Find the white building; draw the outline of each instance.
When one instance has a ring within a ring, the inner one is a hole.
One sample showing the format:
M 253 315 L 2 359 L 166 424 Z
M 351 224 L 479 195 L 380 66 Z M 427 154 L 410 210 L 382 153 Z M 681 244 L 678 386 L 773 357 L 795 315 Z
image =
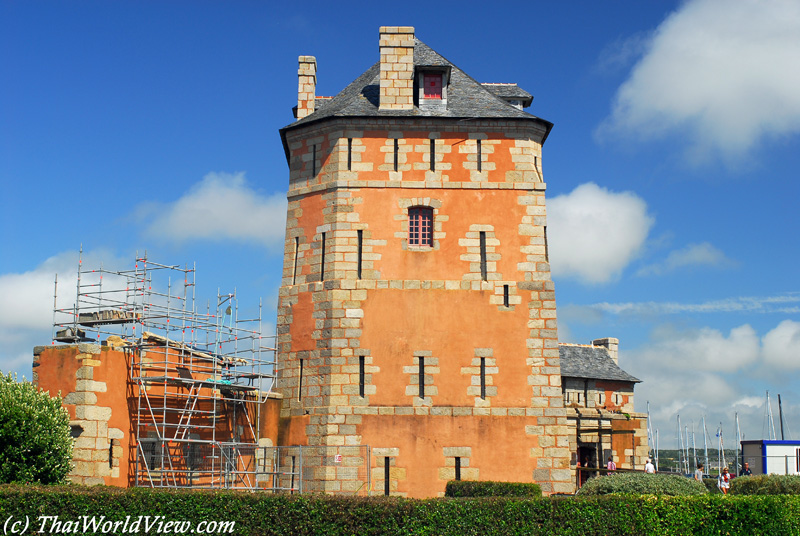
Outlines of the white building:
M 754 475 L 761 474 L 778 474 L 785 475 L 800 474 L 800 441 L 794 440 L 747 440 L 741 442 L 744 461 L 748 463 Z

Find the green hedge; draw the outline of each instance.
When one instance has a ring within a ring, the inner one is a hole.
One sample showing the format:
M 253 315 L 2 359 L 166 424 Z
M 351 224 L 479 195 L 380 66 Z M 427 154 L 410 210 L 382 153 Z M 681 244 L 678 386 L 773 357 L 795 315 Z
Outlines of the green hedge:
M 737 495 L 774 495 L 791 494 L 795 495 L 800 494 L 800 475 L 757 475 L 759 476 L 738 477 L 731 480 L 731 488 L 730 493 Z
M 263 493 L 133 490 L 98 487 L 20 487 L 0 486 L 0 519 L 4 523 L 13 515 L 12 522 L 30 516 L 32 526 L 26 533 L 37 533 L 40 515 L 59 516 L 60 521 L 75 520 L 84 515 L 104 516 L 111 521 L 159 515 L 170 521 L 191 520 L 195 525 L 201 521 L 236 521 L 234 534 L 246 536 L 294 535 L 298 536 L 377 535 L 465 536 L 478 535 L 688 535 L 800 535 L 800 496 L 731 496 L 711 495 L 675 497 L 610 495 L 601 497 L 528 499 L 512 498 L 480 498 L 415 500 L 392 498 L 341 498 L 319 495 L 271 495 Z M 151 529 L 150 534 L 168 533 Z
M 700 495 L 707 493 L 706 486 L 702 483 L 678 474 L 652 474 L 628 472 L 620 472 L 589 479 L 579 491 L 578 495 L 588 496 L 593 495 L 622 494 L 643 494 L 677 496 Z
M 721 494 L 722 492 L 718 486 L 718 478 L 714 477 L 709 477 L 705 476 L 703 479 L 703 483 L 709 493 L 716 494 Z
M 447 482 L 445 493 L 445 497 L 498 497 L 502 496 L 511 497 L 542 497 L 542 492 L 540 486 L 534 483 L 508 482 L 486 481 L 454 481 Z

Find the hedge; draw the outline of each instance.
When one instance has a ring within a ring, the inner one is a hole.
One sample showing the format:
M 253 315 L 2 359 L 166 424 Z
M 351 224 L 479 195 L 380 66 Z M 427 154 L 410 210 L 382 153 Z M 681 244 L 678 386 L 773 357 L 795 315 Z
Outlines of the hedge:
M 454 481 L 447 482 L 445 493 L 445 497 L 498 497 L 502 496 L 513 497 L 542 497 L 542 492 L 540 486 L 534 483 L 510 482 L 484 481 Z
M 676 497 L 613 495 L 584 498 L 473 498 L 457 499 L 345 498 L 320 495 L 273 495 L 262 493 L 211 491 L 169 491 L 134 489 L 29 486 L 25 487 L 0 486 L 0 519 L 4 523 L 12 516 L 12 522 L 29 516 L 33 525 L 28 533 L 38 532 L 38 515 L 58 516 L 61 521 L 78 520 L 81 515 L 103 516 L 112 521 L 159 515 L 168 521 L 236 521 L 234 534 L 246 536 L 304 535 L 437 535 L 441 536 L 500 535 L 666 535 L 707 534 L 756 535 L 763 534 L 800 535 L 800 496 L 731 496 L 711 495 Z M 168 533 L 152 530 L 149 534 Z
M 756 476 L 744 476 L 735 478 L 731 480 L 731 488 L 730 493 L 737 495 L 761 495 L 800 494 L 800 475 L 760 475 Z
M 600 495 L 625 493 L 630 494 L 645 494 L 675 496 L 700 495 L 707 493 L 706 486 L 702 483 L 678 474 L 653 474 L 629 472 L 621 472 L 589 479 L 579 490 L 578 495 Z

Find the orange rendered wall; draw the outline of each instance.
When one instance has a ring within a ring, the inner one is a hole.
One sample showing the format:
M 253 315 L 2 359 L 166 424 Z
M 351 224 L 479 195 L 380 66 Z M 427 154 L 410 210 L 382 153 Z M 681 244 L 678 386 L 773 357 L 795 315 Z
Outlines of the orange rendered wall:
M 432 396 L 434 406 L 474 406 L 476 397 L 467 394 L 471 375 L 462 374 L 461 367 L 470 367 L 476 348 L 492 348 L 499 372 L 493 376 L 493 382 L 498 388 L 498 395 L 492 399 L 492 405 L 522 407 L 530 403 L 530 387 L 526 381 L 531 369 L 526 364 L 527 349 L 524 338 L 509 338 L 504 336 L 510 325 L 516 324 L 521 331 L 525 330 L 528 317 L 527 308 L 518 307 L 514 310 L 498 313 L 497 306 L 489 303 L 490 291 L 389 290 L 373 290 L 363 306 L 364 317 L 361 347 L 370 349 L 374 365 L 380 368 L 380 373 L 372 374 L 377 393 L 370 397 L 370 403 L 382 406 L 400 406 L 412 404 L 412 397 L 405 394 L 409 376 L 403 368 L 416 365 L 413 353 L 417 350 L 429 350 L 438 360 L 439 373 L 432 375 L 439 394 Z
M 67 346 L 46 346 L 35 358 L 36 381 L 39 387 L 53 394 L 60 392 L 72 422 L 85 428 L 84 434 L 77 438 L 73 452 L 75 467 L 72 473 L 73 481 L 91 484 L 103 483 L 109 485 L 128 487 L 128 470 L 133 452 L 131 413 L 129 405 L 128 363 L 126 353 L 111 348 L 92 345 L 98 353 L 81 353 L 75 345 Z M 114 439 L 119 441 L 119 446 L 114 446 L 113 457 L 114 467 L 108 471 L 109 446 Z M 110 408 L 107 420 L 103 414 L 104 408 Z
M 392 490 L 411 497 L 428 497 L 442 495 L 447 478 L 440 478 L 440 469 L 452 468 L 443 452 L 446 447 L 471 446 L 468 465 L 462 465 L 462 475 L 469 471 L 469 480 L 526 481 L 525 476 L 536 470 L 534 457 L 519 454 L 522 446 L 535 449 L 539 447 L 537 438 L 525 435 L 526 418 L 521 416 L 499 419 L 489 416 L 462 417 L 440 416 L 383 416 L 363 416 L 364 443 L 373 446 L 373 452 L 382 447 L 391 445 L 400 451 L 392 466 L 404 470 Z M 372 493 L 382 494 L 384 483 L 379 471 L 375 471 L 372 486 Z M 382 461 L 379 456 L 374 456 L 374 466 L 381 467 Z

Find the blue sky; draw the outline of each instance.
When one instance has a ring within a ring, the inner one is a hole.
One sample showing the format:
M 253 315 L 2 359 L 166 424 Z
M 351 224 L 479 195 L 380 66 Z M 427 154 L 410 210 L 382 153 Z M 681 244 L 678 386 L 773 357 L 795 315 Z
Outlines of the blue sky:
M 241 307 L 254 309 L 261 298 L 272 323 L 280 280 L 287 167 L 277 129 L 292 122 L 298 55 L 317 56 L 319 95 L 333 95 L 378 60 L 378 26 L 413 25 L 419 38 L 481 82 L 516 82 L 536 97 L 529 111 L 556 124 L 543 150 L 552 264 L 562 342 L 585 342 L 608 335 L 621 339 L 621 366 L 643 380 L 636 392 L 638 410 L 649 400 L 663 448 L 674 444 L 676 414 L 688 425 L 706 416 L 709 428 L 723 427 L 732 444 L 735 412 L 748 439 L 764 435 L 765 391 L 782 395 L 789 433 L 800 440 L 800 308 L 798 216 L 800 149 L 800 3 L 787 1 L 693 0 L 686 2 L 559 2 L 490 7 L 484 2 L 435 3 L 403 13 L 374 2 L 296 4 L 256 2 L 0 2 L 0 231 L 0 369 L 30 376 L 31 348 L 50 341 L 54 274 L 62 281 L 59 305 L 69 304 L 80 245 L 88 265 L 129 269 L 138 251 L 161 263 L 198 265 L 198 294 L 212 300 L 218 290 L 238 292 Z

